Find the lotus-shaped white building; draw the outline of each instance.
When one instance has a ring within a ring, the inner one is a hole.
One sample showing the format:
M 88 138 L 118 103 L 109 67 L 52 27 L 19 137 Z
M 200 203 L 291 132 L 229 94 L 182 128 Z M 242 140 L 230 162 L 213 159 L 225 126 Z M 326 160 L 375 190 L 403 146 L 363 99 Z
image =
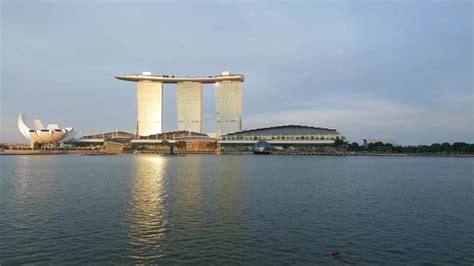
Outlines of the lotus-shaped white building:
M 69 141 L 75 138 L 79 131 L 75 130 L 71 127 L 60 129 L 57 124 L 50 124 L 45 128 L 42 123 L 39 119 L 34 119 L 34 129 L 29 126 L 27 117 L 23 114 L 20 114 L 17 121 L 20 132 L 29 140 L 34 143 L 46 144 L 64 142 Z

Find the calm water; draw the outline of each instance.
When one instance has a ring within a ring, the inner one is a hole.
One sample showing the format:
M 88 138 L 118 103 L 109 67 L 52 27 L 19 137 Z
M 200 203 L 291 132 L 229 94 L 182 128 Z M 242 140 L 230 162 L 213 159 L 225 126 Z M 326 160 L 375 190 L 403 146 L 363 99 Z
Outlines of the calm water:
M 474 264 L 473 158 L 310 157 L 306 156 L 234 156 L 194 155 L 179 157 L 167 157 L 155 155 L 82 156 L 68 155 L 63 156 L 0 156 L 0 263 L 151 263 L 192 263 L 339 264 L 330 254 L 337 249 L 350 263 L 403 264 L 433 263 L 440 264 Z

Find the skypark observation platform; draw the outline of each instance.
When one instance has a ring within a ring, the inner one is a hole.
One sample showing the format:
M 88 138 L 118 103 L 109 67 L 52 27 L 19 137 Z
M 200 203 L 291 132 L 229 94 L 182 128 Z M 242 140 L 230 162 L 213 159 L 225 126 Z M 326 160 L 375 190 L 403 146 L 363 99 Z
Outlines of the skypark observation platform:
M 217 82 L 228 81 L 237 81 L 244 82 L 244 76 L 240 74 L 231 74 L 214 76 L 198 77 L 179 77 L 164 75 L 153 75 L 144 73 L 146 74 L 133 74 L 119 75 L 115 77 L 120 80 L 139 82 L 138 81 L 150 80 L 148 81 L 154 81 L 166 84 L 176 84 L 180 82 L 196 82 L 206 84 L 212 84 Z

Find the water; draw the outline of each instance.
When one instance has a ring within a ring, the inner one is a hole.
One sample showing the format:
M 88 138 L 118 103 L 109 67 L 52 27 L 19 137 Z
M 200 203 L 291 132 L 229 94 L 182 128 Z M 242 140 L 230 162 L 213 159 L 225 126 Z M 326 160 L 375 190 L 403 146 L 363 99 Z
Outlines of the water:
M 236 156 L 194 155 L 175 157 L 151 155 L 86 156 L 66 155 L 62 156 L 0 156 L 0 263 L 127 263 L 298 264 L 339 264 L 330 254 L 337 249 L 349 262 L 359 264 L 474 264 L 473 158 L 461 158 L 264 156 Z

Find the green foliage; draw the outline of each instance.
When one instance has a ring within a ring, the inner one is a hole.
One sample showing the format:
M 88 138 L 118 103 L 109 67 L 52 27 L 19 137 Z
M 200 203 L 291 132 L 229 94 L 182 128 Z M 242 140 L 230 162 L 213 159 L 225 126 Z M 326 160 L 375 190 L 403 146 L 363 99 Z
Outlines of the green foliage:
M 356 142 L 349 143 L 341 139 L 337 138 L 333 144 L 287 144 L 277 145 L 287 149 L 292 147 L 298 150 L 304 150 L 314 148 L 328 147 L 332 146 L 344 150 L 355 152 L 391 153 L 412 154 L 474 154 L 474 144 L 470 144 L 462 142 L 456 142 L 451 145 L 450 143 L 434 143 L 430 145 L 404 146 L 393 146 L 392 144 L 379 142 L 373 143 L 369 143 L 367 147 L 363 146 Z M 234 144 L 227 143 L 220 144 L 221 147 L 237 148 L 252 147 L 254 145 L 238 143 Z
M 364 147 L 359 145 L 357 142 L 352 142 L 352 143 L 348 145 L 348 148 L 347 146 L 348 151 L 359 152 L 364 150 Z
M 334 142 L 334 146 L 337 147 L 341 147 L 347 144 L 346 143 L 343 139 L 341 139 L 338 137 L 337 136 Z
M 430 145 L 404 146 L 394 146 L 388 143 L 377 142 L 375 143 L 369 143 L 367 149 L 368 152 L 395 153 L 404 153 L 427 154 L 474 154 L 474 144 L 470 144 L 463 142 L 456 142 L 451 145 L 450 143 L 434 143 Z M 348 146 L 348 151 L 364 151 L 363 147 L 360 147 L 359 144 L 354 142 Z
M 394 146 L 393 145 L 389 143 L 376 142 L 374 143 L 369 143 L 367 149 L 367 151 L 372 152 L 393 152 L 394 148 Z

